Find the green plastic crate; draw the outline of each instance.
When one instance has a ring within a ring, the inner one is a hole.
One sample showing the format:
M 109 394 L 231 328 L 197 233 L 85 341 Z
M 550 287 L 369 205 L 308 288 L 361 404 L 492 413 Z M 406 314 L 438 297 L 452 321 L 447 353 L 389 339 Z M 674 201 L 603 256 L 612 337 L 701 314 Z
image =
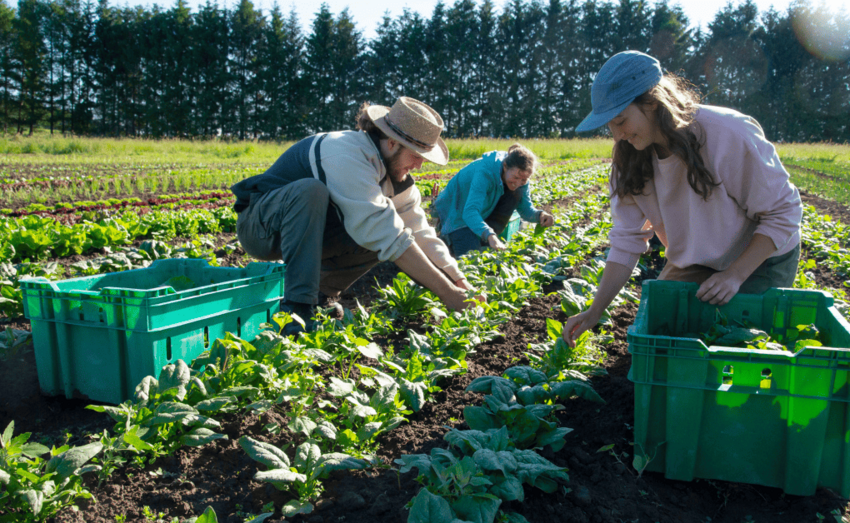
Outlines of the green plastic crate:
M 521 226 L 521 218 L 515 210 L 505 228 L 499 236 L 503 241 L 510 241 L 515 234 L 520 230 Z
M 206 260 L 169 259 L 156 261 L 147 268 L 58 281 L 35 278 L 21 280 L 25 315 L 31 321 L 36 362 L 40 387 L 43 394 L 79 397 L 115 404 L 132 398 L 136 385 L 147 375 L 158 376 L 162 367 L 180 359 L 188 363 L 209 347 L 211 342 L 230 331 L 241 337 L 253 337 L 279 308 L 279 301 L 283 294 L 283 264 L 251 263 L 246 268 L 218 268 L 209 266 Z M 168 282 L 181 288 L 172 278 L 181 276 L 189 279 L 192 287 L 178 292 Z
M 649 470 L 664 473 L 667 478 L 688 481 L 695 478 L 716 479 L 777 487 L 793 495 L 812 495 L 818 486 L 832 488 L 846 498 L 850 495 L 850 346 L 850 324 L 834 309 L 832 296 L 824 292 L 774 288 L 761 295 L 738 295 L 721 308 L 696 299 L 697 284 L 653 280 L 643 282 L 642 297 L 635 323 L 629 328 L 628 339 L 632 362 L 629 378 L 635 385 L 635 467 Z M 802 349 L 797 353 L 710 346 L 695 338 L 675 337 L 691 332 L 704 332 L 714 323 L 717 308 L 730 320 L 748 320 L 771 334 L 784 334 L 786 329 L 813 322 L 822 334 L 824 347 Z

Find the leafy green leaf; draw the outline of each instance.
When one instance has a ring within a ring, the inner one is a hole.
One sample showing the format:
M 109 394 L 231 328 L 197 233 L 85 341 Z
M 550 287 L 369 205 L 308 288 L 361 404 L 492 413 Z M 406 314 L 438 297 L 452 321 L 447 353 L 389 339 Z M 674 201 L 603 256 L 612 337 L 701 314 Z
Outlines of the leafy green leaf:
M 102 451 L 104 445 L 100 442 L 95 442 L 77 447 L 73 447 L 66 451 L 51 458 L 46 467 L 46 472 L 55 472 L 58 478 L 62 479 L 72 476 L 77 469 L 81 467 L 90 459 Z
M 403 378 L 401 380 L 399 393 L 402 399 L 414 412 L 418 412 L 425 404 L 428 385 L 422 382 L 412 382 Z
M 266 471 L 259 471 L 255 474 L 254 479 L 261 481 L 269 482 L 275 484 L 282 484 L 294 482 L 307 482 L 307 475 L 292 471 L 287 468 L 277 468 Z M 274 485 L 282 489 L 282 486 Z
M 510 388 L 512 392 L 519 388 L 516 384 L 510 380 L 496 376 L 482 376 L 475 379 L 470 383 L 465 390 L 468 392 L 476 392 L 488 394 L 491 394 L 494 388 L 502 387 L 506 387 Z
M 449 522 L 455 519 L 455 515 L 447 501 L 441 497 L 433 494 L 423 487 L 415 497 L 408 516 L 408 523 L 444 523 Z
M 201 427 L 197 427 L 190 432 L 181 436 L 180 441 L 187 446 L 201 446 L 219 439 L 228 439 L 227 435 L 217 433 L 209 429 Z
M 368 345 L 364 346 L 357 345 L 357 350 L 365 357 L 373 359 L 379 359 L 383 356 L 383 352 L 377 344 L 373 343 L 369 343 Z
M 290 461 L 287 455 L 280 449 L 274 445 L 256 440 L 247 436 L 244 436 L 239 439 L 239 444 L 251 458 L 265 465 L 271 469 L 288 469 L 290 466 Z
M 506 370 L 504 374 L 508 378 L 521 386 L 524 385 L 533 386 L 548 381 L 548 378 L 544 372 L 529 366 L 515 366 Z
M 195 404 L 195 408 L 199 411 L 204 412 L 216 412 L 221 410 L 228 405 L 238 403 L 236 396 L 216 396 L 199 402 Z
M 212 506 L 208 506 L 202 515 L 195 520 L 195 523 L 218 523 L 217 516 Z
M 189 368 L 182 359 L 178 359 L 175 363 L 167 365 L 161 371 L 158 382 L 160 391 L 164 391 L 173 388 L 177 388 L 184 389 L 189 383 L 191 379 L 191 373 Z M 183 396 L 178 396 L 181 400 Z
M 299 432 L 309 437 L 313 430 L 317 428 L 317 423 L 311 419 L 303 416 L 299 416 L 291 420 L 288 425 L 288 428 L 294 432 L 298 433 Z
M 498 428 L 504 425 L 485 407 L 471 406 L 464 407 L 464 419 L 472 430 L 485 431 Z
M 287 517 L 294 516 L 300 514 L 308 514 L 312 513 L 314 507 L 311 503 L 292 500 L 287 503 L 281 507 L 282 514 Z
M 550 383 L 551 392 L 562 399 L 567 399 L 574 396 L 600 403 L 607 403 L 593 389 L 589 384 L 578 380 L 572 380 L 570 381 Z
M 33 515 L 38 516 L 42 509 L 45 496 L 43 492 L 37 490 L 28 489 L 19 492 L 19 495 L 23 497 L 29 506 Z
M 322 455 L 321 450 L 317 444 L 307 441 L 297 447 L 295 457 L 293 461 L 293 466 L 297 469 L 303 471 L 309 471 L 313 469 L 317 461 Z
M 494 521 L 497 515 L 501 500 L 495 496 L 488 494 L 465 495 L 450 505 L 459 518 L 475 523 L 490 523 Z

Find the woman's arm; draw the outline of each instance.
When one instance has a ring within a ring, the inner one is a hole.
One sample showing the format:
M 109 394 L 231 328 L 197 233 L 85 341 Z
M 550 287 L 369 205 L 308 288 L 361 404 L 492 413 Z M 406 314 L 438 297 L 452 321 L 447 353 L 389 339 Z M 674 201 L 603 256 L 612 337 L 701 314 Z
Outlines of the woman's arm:
M 737 293 L 740 287 L 757 268 L 777 250 L 773 240 L 762 234 L 756 233 L 747 247 L 741 255 L 725 270 L 714 274 L 701 284 L 696 294 L 697 298 L 715 305 L 723 305 L 729 302 Z
M 589 309 L 568 319 L 563 330 L 562 337 L 571 347 L 575 347 L 576 340 L 582 333 L 594 327 L 599 321 L 603 313 L 626 284 L 631 276 L 632 269 L 619 263 L 607 261 L 600 284 Z

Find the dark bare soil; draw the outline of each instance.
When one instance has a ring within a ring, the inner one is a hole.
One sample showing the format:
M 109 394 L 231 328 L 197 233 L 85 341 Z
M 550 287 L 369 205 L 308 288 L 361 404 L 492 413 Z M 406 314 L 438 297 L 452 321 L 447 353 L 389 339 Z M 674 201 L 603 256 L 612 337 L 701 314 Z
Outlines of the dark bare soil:
M 607 376 L 593 378 L 593 386 L 608 403 L 602 405 L 581 400 L 569 401 L 558 415 L 558 422 L 575 430 L 567 436 L 568 445 L 559 452 L 543 454 L 551 461 L 569 469 L 570 483 L 556 494 L 546 494 L 527 487 L 525 503 L 503 507 L 523 514 L 530 522 L 711 522 L 817 522 L 817 513 L 844 512 L 848 502 L 825 488 L 810 497 L 788 496 L 774 488 L 706 480 L 683 482 L 668 480 L 658 473 L 646 473 L 640 478 L 630 466 L 633 417 L 633 384 L 626 378 L 631 363 L 624 334 L 634 319 L 637 305 L 629 304 L 614 312 L 615 342 L 605 348 Z M 143 470 L 131 467 L 113 475 L 107 485 L 90 485 L 99 502 L 81 502 L 81 512 L 66 511 L 55 522 L 113 523 L 116 515 L 127 515 L 127 521 L 144 521 L 143 506 L 179 519 L 199 514 L 210 504 L 223 522 L 242 523 L 238 512 L 259 514 L 264 504 L 272 502 L 279 507 L 292 497 L 251 479 L 259 468 L 235 443 L 242 434 L 283 445 L 292 439 L 285 435 L 271 437 L 261 429 L 267 422 L 285 422 L 283 412 L 271 411 L 260 416 L 231 416 L 223 425 L 229 440 L 215 442 L 201 448 L 185 448 Z M 291 520 L 318 523 L 343 521 L 359 523 L 406 522 L 406 505 L 419 489 L 412 473 L 400 475 L 389 466 L 402 454 L 428 453 L 432 448 L 446 446 L 442 438 L 449 426 L 466 429 L 461 412 L 466 405 L 481 403 L 481 396 L 463 390 L 477 376 L 498 375 L 510 366 L 526 363 L 526 344 L 546 338 L 545 318 L 566 319 L 556 310 L 557 298 L 549 295 L 534 300 L 503 328 L 504 338 L 479 346 L 477 352 L 468 356 L 469 373 L 446 381 L 436 399 L 399 428 L 383 437 L 379 458 L 387 466 L 354 473 L 336 472 L 331 478 L 314 514 Z M 34 420 L 31 397 L 18 400 L 21 430 L 35 430 L 44 435 L 49 427 L 93 431 L 108 425 L 94 413 L 86 418 L 81 404 L 55 399 L 47 401 L 49 415 L 63 420 Z M 620 460 L 598 449 L 613 443 Z M 16 368 L 33 367 L 26 357 Z M 283 521 L 279 514 L 267 521 Z M 0 377 L 7 384 L 8 373 Z

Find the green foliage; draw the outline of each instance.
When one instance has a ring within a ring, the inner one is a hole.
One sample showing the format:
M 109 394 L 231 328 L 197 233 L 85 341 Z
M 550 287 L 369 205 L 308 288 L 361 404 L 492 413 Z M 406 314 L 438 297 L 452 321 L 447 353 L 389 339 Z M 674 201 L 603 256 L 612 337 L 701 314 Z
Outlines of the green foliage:
M 771 334 L 754 326 L 748 322 L 735 321 L 731 324 L 718 308 L 715 312 L 716 321 L 706 331 L 698 333 L 685 333 L 680 337 L 695 338 L 701 339 L 708 346 L 716 345 L 720 346 L 779 351 L 788 350 L 796 353 L 806 347 L 819 347 L 823 345 L 820 336 L 820 332 L 814 324 L 802 325 L 787 329 L 785 333 L 777 333 Z
M 40 444 L 28 442 L 31 433 L 25 433 L 14 436 L 14 422 L 10 422 L 0 437 L 0 484 L 2 488 L 0 495 L 0 512 L 15 511 L 23 517 L 13 521 L 42 521 L 55 515 L 63 508 L 71 506 L 79 499 L 88 499 L 93 497 L 83 484 L 82 475 L 99 470 L 99 465 L 85 465 L 102 451 L 102 443 L 95 442 L 79 447 L 64 446 L 48 448 Z
M 506 427 L 498 429 L 460 431 L 453 429 L 443 438 L 451 445 L 450 449 L 434 448 L 430 454 L 405 455 L 394 461 L 401 466 L 399 472 L 404 473 L 416 468 L 419 474 L 418 479 L 425 487 L 414 500 L 408 521 L 446 521 L 460 520 L 487 523 L 495 521 L 502 501 L 524 501 L 523 484 L 529 485 L 550 493 L 555 491 L 559 483 L 569 480 L 564 469 L 556 466 L 532 450 L 519 450 L 514 446 Z
M 376 304 L 380 308 L 386 311 L 390 318 L 406 321 L 416 317 L 437 304 L 435 297 L 426 289 L 413 282 L 405 273 L 399 273 L 393 281 L 390 287 L 383 288 L 378 290 L 380 296 Z
M 316 499 L 322 492 L 321 480 L 331 471 L 340 470 L 362 469 L 370 466 L 368 462 L 343 453 L 323 453 L 320 447 L 313 441 L 309 439 L 297 447 L 294 459 L 290 460 L 284 450 L 268 443 L 256 440 L 244 435 L 239 441 L 240 445 L 250 457 L 266 466 L 267 470 L 257 472 L 254 477 L 255 480 L 269 483 L 281 490 L 293 490 L 299 499 L 289 502 L 280 508 L 285 516 L 293 516 L 297 514 L 308 514 L 312 512 L 313 507 L 310 501 Z

